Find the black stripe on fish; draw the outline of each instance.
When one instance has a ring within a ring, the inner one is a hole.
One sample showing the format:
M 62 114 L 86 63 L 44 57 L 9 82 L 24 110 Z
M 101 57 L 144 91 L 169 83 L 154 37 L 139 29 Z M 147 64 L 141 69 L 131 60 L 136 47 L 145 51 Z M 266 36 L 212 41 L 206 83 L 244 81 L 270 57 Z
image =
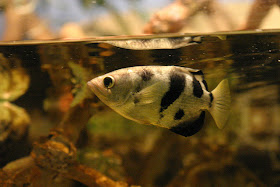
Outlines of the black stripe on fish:
M 194 76 L 193 79 L 193 92 L 194 96 L 199 97 L 197 98 L 201 98 L 202 94 L 203 96 L 203 91 L 200 83 Z
M 208 86 L 206 81 L 204 80 L 202 80 L 202 82 L 204 85 L 206 90 L 208 91 Z
M 213 94 L 210 92 L 209 96 L 210 94 L 210 101 L 212 104 L 212 102 L 214 98 L 213 99 Z
M 178 120 L 183 119 L 181 118 L 185 115 L 184 110 L 180 109 L 176 112 L 176 113 L 174 117 L 174 120 Z
M 161 101 L 161 105 L 160 112 L 162 112 L 166 109 L 175 101 L 176 101 L 184 90 L 186 82 L 185 79 L 185 75 L 180 73 L 172 72 L 169 78 L 170 80 L 169 85 L 170 83 L 169 89 L 165 94 L 162 99 Z
M 205 111 L 203 111 L 200 115 L 195 121 L 191 122 L 184 122 L 180 123 L 177 125 L 169 129 L 171 131 L 180 135 L 187 137 L 187 136 L 191 136 L 198 132 L 202 127 L 204 123 L 205 115 Z
M 211 107 L 212 106 L 213 98 L 214 100 L 213 95 L 210 91 L 209 97 L 210 95 L 210 100 L 209 107 Z
M 140 75 L 143 81 L 149 81 L 152 77 L 154 74 L 150 71 L 146 69 L 143 69 L 143 71 L 141 71 Z

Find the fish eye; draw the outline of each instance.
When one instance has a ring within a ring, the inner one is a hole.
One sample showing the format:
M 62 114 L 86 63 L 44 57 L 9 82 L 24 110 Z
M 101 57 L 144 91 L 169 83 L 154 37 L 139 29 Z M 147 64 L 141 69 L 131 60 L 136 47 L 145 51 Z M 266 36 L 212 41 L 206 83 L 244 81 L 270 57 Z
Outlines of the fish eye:
M 106 88 L 108 88 L 108 89 L 113 87 L 114 85 L 114 78 L 110 76 L 107 76 L 109 77 L 106 77 L 103 79 L 103 83 Z

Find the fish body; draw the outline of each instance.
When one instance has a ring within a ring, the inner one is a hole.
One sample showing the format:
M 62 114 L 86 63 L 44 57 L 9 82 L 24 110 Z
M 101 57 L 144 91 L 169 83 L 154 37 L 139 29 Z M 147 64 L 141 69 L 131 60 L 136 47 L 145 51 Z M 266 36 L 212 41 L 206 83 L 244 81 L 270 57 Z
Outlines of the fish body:
M 150 124 L 166 128 L 178 134 L 185 136 L 191 136 L 201 129 L 203 125 L 205 116 L 205 111 L 208 110 L 212 115 L 218 127 L 222 128 L 226 122 L 229 113 L 230 105 L 230 94 L 227 80 L 223 80 L 212 93 L 208 91 L 207 85 L 201 70 L 175 66 L 138 66 L 128 68 L 120 69 L 93 79 L 87 84 L 100 100 L 117 112 L 127 118 L 142 124 Z
M 104 42 L 121 48 L 137 50 L 145 50 L 164 49 L 174 49 L 182 47 L 184 47 L 201 43 L 203 37 L 199 36 L 186 36 L 184 37 L 177 37 L 157 38 L 149 38 L 141 39 L 121 40 L 116 40 L 108 41 Z

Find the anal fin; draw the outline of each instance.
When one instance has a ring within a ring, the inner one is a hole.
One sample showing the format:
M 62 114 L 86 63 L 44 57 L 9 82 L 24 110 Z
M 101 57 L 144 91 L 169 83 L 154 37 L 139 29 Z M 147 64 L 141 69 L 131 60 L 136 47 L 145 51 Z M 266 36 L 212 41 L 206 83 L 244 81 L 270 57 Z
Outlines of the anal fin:
M 169 129 L 171 131 L 178 134 L 186 137 L 191 136 L 197 133 L 202 127 L 204 123 L 205 115 L 205 111 L 202 111 L 199 117 L 195 120 L 191 122 L 184 122 L 180 123 L 177 125 Z

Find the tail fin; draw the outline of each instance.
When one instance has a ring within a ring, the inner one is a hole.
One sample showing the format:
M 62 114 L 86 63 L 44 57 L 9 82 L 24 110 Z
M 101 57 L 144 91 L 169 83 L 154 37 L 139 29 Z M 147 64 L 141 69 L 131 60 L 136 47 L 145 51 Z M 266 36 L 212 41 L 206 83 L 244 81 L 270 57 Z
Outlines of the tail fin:
M 231 103 L 230 92 L 229 87 L 228 80 L 224 79 L 224 80 L 220 82 L 218 86 L 212 91 L 213 97 L 212 105 L 209 111 L 215 121 L 218 128 L 222 129 L 224 126 L 228 118 L 230 111 L 230 101 Z

